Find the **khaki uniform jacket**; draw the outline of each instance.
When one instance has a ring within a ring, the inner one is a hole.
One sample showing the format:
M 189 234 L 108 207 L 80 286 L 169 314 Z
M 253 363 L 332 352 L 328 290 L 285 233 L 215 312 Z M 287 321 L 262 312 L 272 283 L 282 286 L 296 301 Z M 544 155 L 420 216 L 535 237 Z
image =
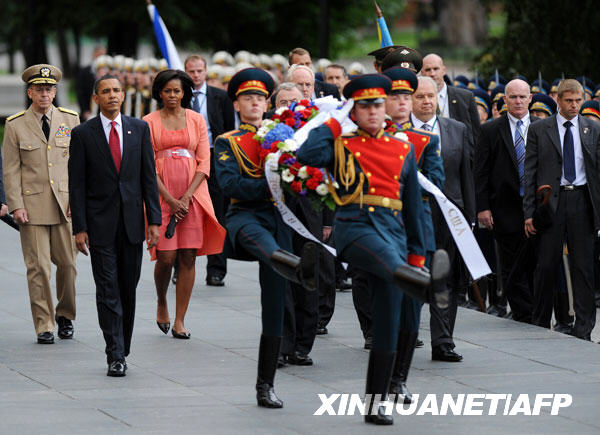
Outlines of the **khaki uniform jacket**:
M 68 171 L 69 149 L 72 129 L 79 124 L 79 117 L 76 112 L 52 106 L 49 140 L 46 140 L 39 121 L 31 108 L 8 118 L 5 127 L 3 149 L 5 194 L 10 213 L 19 208 L 25 208 L 28 214 L 30 225 L 53 225 L 65 220 L 70 221 L 67 217 L 69 203 L 68 180 Z

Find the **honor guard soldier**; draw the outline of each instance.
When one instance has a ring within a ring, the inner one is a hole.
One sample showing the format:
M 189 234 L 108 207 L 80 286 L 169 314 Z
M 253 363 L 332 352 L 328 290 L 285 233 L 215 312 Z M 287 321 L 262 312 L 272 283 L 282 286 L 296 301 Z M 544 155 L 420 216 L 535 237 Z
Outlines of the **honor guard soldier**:
M 422 269 L 425 262 L 425 243 L 422 224 L 423 211 L 421 190 L 418 183 L 416 158 L 411 144 L 386 133 L 382 127 L 385 119 L 385 101 L 392 85 L 388 77 L 377 74 L 367 74 L 351 80 L 344 88 L 344 96 L 357 104 L 348 103 L 323 125 L 311 131 L 306 142 L 298 150 L 298 161 L 308 165 L 327 168 L 329 174 L 335 178 L 338 187 L 333 189 L 333 180 L 329 181 L 330 191 L 338 205 L 334 225 L 334 236 L 336 248 L 342 260 L 367 272 L 373 289 L 373 339 L 366 380 L 366 422 L 382 425 L 394 424 L 391 415 L 387 415 L 381 402 L 373 403 L 373 397 L 386 402 L 396 355 L 402 300 L 405 293 L 424 301 L 432 300 L 444 307 L 447 303 L 447 292 L 436 294 L 430 292 L 432 276 L 435 280 L 447 274 L 449 269 L 448 257 L 443 251 L 434 256 L 431 276 Z M 341 123 L 347 117 L 350 107 L 359 127 L 354 132 L 342 135 Z
M 545 80 L 541 79 L 535 79 L 531 84 L 531 94 L 535 94 L 539 93 L 546 94 L 546 95 L 550 93 L 551 87 L 549 83 Z
M 556 113 L 557 105 L 555 101 L 549 96 L 543 93 L 535 93 L 532 97 L 529 107 L 530 114 L 539 118 L 542 119 L 549 117 Z
M 596 122 L 600 122 L 600 102 L 592 100 L 586 102 L 582 104 L 579 114 Z
M 549 96 L 556 101 L 557 97 L 558 85 L 560 84 L 561 80 L 560 78 L 556 79 L 555 79 L 552 84 L 550 89 Z
M 492 102 L 489 94 L 485 90 L 481 89 L 474 89 L 472 92 L 478 111 L 480 121 L 482 124 L 490 118 L 491 114 L 491 106 Z
M 386 122 L 386 132 L 401 138 L 407 138 L 413 146 L 415 157 L 419 171 L 430 181 L 439 188 L 443 188 L 445 177 L 442 160 L 439 148 L 439 139 L 437 135 L 425 130 L 414 128 L 410 120 L 410 114 L 412 110 L 412 95 L 417 88 L 418 82 L 416 74 L 406 68 L 397 67 L 387 70 L 382 73 L 392 80 L 392 87 L 386 103 L 386 113 L 392 119 Z M 405 405 L 412 403 L 412 396 L 406 385 L 408 373 L 410 368 L 415 347 L 417 346 L 421 307 L 421 302 L 405 294 L 402 300 L 396 359 L 390 385 L 390 394 L 398 394 L 403 396 Z M 431 217 L 431 209 L 429 203 L 431 196 L 424 191 L 422 197 L 424 212 L 422 219 L 425 240 L 426 266 L 430 268 L 431 258 L 436 249 L 433 223 Z
M 58 324 L 58 337 L 65 339 L 73 338 L 73 321 L 75 317 L 75 247 L 72 239 L 67 171 L 71 130 L 80 123 L 78 113 L 52 104 L 56 94 L 56 85 L 62 76 L 61 70 L 51 65 L 39 64 L 27 68 L 21 76 L 27 87 L 27 95 L 33 101 L 29 108 L 8 118 L 5 127 L 3 151 L 5 192 L 8 207 L 19 225 L 23 256 L 27 269 L 27 276 L 31 308 L 38 344 L 50 344 L 54 342 L 55 319 Z M 58 303 L 54 311 L 50 279 L 52 262 L 56 265 L 56 286 Z
M 259 279 L 261 288 L 262 326 L 258 362 L 258 374 L 256 386 L 258 406 L 272 408 L 282 408 L 283 404 L 274 393 L 273 385 L 283 328 L 284 303 L 288 279 L 301 284 L 313 292 L 316 286 L 314 272 L 318 255 L 317 246 L 313 243 L 304 244 L 301 258 L 290 253 L 292 247 L 291 230 L 283 221 L 273 202 L 264 172 L 264 160 L 260 157 L 261 145 L 255 137 L 258 128 L 267 109 L 267 102 L 275 84 L 268 73 L 258 68 L 248 68 L 234 75 L 228 87 L 228 94 L 240 116 L 241 123 L 239 130 L 235 130 L 218 137 L 215 143 L 215 156 L 216 174 L 223 193 L 232 199 L 226 215 L 227 238 L 224 251 L 230 258 L 259 261 Z

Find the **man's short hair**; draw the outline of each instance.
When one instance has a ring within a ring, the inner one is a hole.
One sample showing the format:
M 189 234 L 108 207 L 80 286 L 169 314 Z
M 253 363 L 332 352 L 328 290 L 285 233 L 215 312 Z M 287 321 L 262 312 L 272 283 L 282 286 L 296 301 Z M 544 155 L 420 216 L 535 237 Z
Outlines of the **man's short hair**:
M 94 83 L 94 94 L 98 95 L 98 89 L 101 82 L 107 80 L 113 79 L 118 81 L 121 87 L 122 90 L 123 88 L 123 84 L 119 78 L 119 77 L 113 74 L 106 74 L 98 78 Z
M 276 95 L 279 91 L 284 90 L 289 91 L 295 89 L 299 90 L 302 95 L 302 88 L 297 84 L 293 82 L 288 81 L 280 84 L 275 91 Z
M 326 72 L 328 70 L 326 69 L 334 68 L 341 69 L 344 77 L 347 77 L 347 72 L 346 68 L 342 65 L 338 64 L 329 64 L 325 69 Z
M 292 79 L 293 73 L 297 70 L 305 70 L 309 72 L 314 80 L 315 78 L 314 71 L 313 73 L 312 69 L 304 65 L 294 64 L 292 65 L 291 65 L 287 72 L 286 77 L 286 81 L 293 81 Z
M 292 60 L 294 55 L 300 55 L 298 56 L 307 55 L 311 56 L 310 55 L 309 50 L 308 52 L 305 48 L 297 47 L 290 51 L 288 55 L 288 62 L 290 66 L 294 64 L 293 63 Z
M 437 93 L 439 92 L 438 87 L 436 83 L 431 77 L 427 76 L 418 76 L 418 79 L 419 83 L 424 82 L 428 82 L 432 84 L 436 94 L 436 99 L 437 97 Z
M 192 54 L 188 56 L 187 56 L 184 62 L 184 69 L 188 68 L 187 67 L 187 63 L 191 61 L 195 61 L 200 60 L 203 62 L 205 68 L 207 67 L 207 63 L 206 59 L 202 56 L 198 54 Z
M 565 92 L 580 93 L 583 97 L 584 91 L 582 86 L 577 80 L 571 79 L 566 79 L 561 81 L 559 85 L 557 90 L 558 98 L 562 98 Z

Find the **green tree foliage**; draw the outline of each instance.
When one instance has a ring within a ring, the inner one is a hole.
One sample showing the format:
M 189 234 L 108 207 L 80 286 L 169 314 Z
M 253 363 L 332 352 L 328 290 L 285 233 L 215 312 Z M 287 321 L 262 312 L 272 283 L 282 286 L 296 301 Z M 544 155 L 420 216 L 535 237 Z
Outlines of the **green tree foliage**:
M 525 75 L 529 80 L 535 80 L 540 70 L 544 79 L 550 81 L 564 73 L 566 77 L 585 75 L 596 80 L 600 77 L 598 57 L 596 45 L 600 39 L 600 11 L 598 0 L 582 0 L 575 2 L 556 0 L 503 0 L 506 13 L 506 27 L 503 36 L 490 38 L 482 54 L 478 59 L 478 70 L 487 75 L 492 75 L 496 67 L 508 78 L 517 73 Z

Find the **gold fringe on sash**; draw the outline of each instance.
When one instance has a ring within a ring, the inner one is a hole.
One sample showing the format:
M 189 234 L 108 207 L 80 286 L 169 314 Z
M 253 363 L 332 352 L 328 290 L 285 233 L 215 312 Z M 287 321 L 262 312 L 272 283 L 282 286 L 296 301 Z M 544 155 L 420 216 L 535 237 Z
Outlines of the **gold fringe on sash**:
M 355 183 L 356 179 L 356 174 L 354 162 L 354 156 L 350 153 L 346 162 L 346 155 L 342 137 L 338 137 L 334 144 L 334 156 L 335 160 L 334 167 L 334 174 L 339 175 L 339 182 L 348 190 L 351 185 Z M 326 171 L 327 176 L 329 181 L 328 185 L 328 189 L 337 205 L 344 206 L 354 202 L 354 200 L 360 195 L 360 207 L 362 208 L 363 195 L 364 175 L 361 171 L 359 175 L 359 181 L 357 187 L 353 193 L 344 196 L 343 200 L 338 196 L 333 184 L 333 177 Z
M 253 178 L 263 178 L 263 164 L 257 165 L 247 156 L 236 142 L 234 136 L 230 136 L 228 139 L 233 153 L 237 161 L 240 168 L 240 173 L 245 173 L 249 176 Z

